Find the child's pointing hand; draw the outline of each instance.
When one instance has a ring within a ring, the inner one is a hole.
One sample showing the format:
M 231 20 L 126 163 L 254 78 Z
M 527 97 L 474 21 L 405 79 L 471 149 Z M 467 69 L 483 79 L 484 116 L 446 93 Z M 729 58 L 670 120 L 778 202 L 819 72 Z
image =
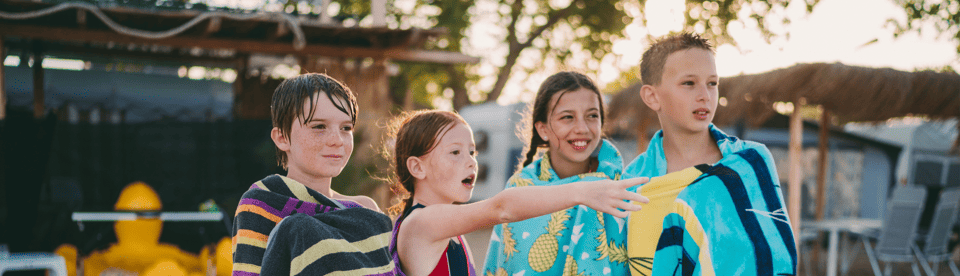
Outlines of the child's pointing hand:
M 578 182 L 572 185 L 580 185 L 580 190 L 578 202 L 591 208 L 617 217 L 624 218 L 631 212 L 642 210 L 642 205 L 634 204 L 631 202 L 649 203 L 649 199 L 641 194 L 627 191 L 628 188 L 646 183 L 650 180 L 646 177 L 615 181 L 613 180 L 602 180 L 586 182 Z

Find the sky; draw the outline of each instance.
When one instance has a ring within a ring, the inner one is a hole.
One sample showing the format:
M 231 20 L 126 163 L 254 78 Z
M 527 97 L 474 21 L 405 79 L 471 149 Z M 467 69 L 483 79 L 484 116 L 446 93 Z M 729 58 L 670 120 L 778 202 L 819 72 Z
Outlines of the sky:
M 787 26 L 770 26 L 774 32 L 782 34 L 789 32 L 789 36 L 780 36 L 769 43 L 763 40 L 755 23 L 749 20 L 732 22 L 727 29 L 739 45 L 737 47 L 727 44 L 717 47 L 717 70 L 720 77 L 764 72 L 801 63 L 823 62 L 872 67 L 886 67 L 907 71 L 950 66 L 960 72 L 960 60 L 957 53 L 957 43 L 949 32 L 941 35 L 930 26 L 925 26 L 922 32 L 911 32 L 894 39 L 894 26 L 887 23 L 891 18 L 903 23 L 906 19 L 906 13 L 891 0 L 821 0 L 811 13 L 806 13 L 802 1 L 795 1 L 785 9 L 772 12 L 767 15 L 775 18 L 786 17 L 793 23 Z M 594 77 L 602 87 L 618 78 L 621 72 L 639 64 L 642 51 L 648 46 L 647 35 L 658 36 L 683 29 L 684 0 L 648 0 L 644 11 L 649 23 L 644 27 L 638 18 L 625 28 L 624 38 L 614 42 L 613 53 L 599 62 L 599 74 Z M 464 53 L 481 57 L 484 61 L 474 70 L 482 77 L 477 86 L 481 90 L 492 88 L 497 68 L 502 64 L 507 48 L 501 44 L 502 36 L 489 24 L 497 24 L 492 17 L 483 14 L 496 14 L 497 5 L 479 0 L 477 7 L 477 26 L 468 30 L 468 40 Z M 540 82 L 558 69 L 577 69 L 577 65 L 566 64 L 561 66 L 540 59 L 535 51 L 524 51 L 517 63 L 524 67 L 545 69 L 528 75 L 517 68 L 498 102 L 502 104 L 531 101 Z M 638 15 L 639 7 L 625 7 L 629 16 Z M 442 109 L 445 104 L 437 102 Z

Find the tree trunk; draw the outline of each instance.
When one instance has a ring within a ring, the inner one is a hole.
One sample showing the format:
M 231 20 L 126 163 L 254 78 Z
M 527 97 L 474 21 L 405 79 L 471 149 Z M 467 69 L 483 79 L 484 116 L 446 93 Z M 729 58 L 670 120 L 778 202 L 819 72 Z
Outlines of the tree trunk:
M 466 78 L 463 70 L 458 70 L 457 65 L 446 65 L 444 68 L 448 76 L 447 86 L 453 90 L 453 109 L 459 111 L 463 107 L 469 105 L 470 103 L 465 82 Z
M 520 53 L 523 49 L 519 48 L 519 44 L 515 44 L 511 43 L 509 54 L 506 58 L 506 62 L 499 72 L 497 78 L 497 80 L 493 88 L 487 96 L 485 102 L 495 102 L 499 97 L 502 93 L 504 87 L 511 74 L 512 68 L 515 65 Z M 515 32 L 512 29 L 511 32 Z
M 504 87 L 521 52 L 532 45 L 533 40 L 541 36 L 543 32 L 550 28 L 562 19 L 570 15 L 575 8 L 579 1 L 573 1 L 565 8 L 552 13 L 548 13 L 548 18 L 546 23 L 533 29 L 527 36 L 526 41 L 521 43 L 518 39 L 516 23 L 518 22 L 522 7 L 522 1 L 516 0 L 512 6 L 511 21 L 507 28 L 508 34 L 506 39 L 509 46 L 508 56 L 504 65 L 500 70 L 497 80 L 493 88 L 486 98 L 485 102 L 496 101 L 502 93 Z

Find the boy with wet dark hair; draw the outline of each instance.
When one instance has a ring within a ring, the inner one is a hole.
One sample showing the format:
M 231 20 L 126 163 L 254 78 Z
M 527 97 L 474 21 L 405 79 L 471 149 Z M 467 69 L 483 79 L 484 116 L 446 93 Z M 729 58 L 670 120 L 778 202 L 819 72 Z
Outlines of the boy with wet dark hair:
M 355 124 L 358 110 L 356 100 L 352 92 L 337 80 L 323 74 L 306 74 L 284 81 L 278 87 L 272 98 L 271 109 L 272 126 L 280 130 L 284 136 L 289 137 L 294 120 L 304 121 L 308 118 L 312 118 L 317 109 L 316 102 L 318 97 L 326 97 L 336 109 L 350 117 L 350 121 Z M 279 164 L 286 169 L 287 165 L 286 153 L 277 147 L 276 153 Z M 309 108 L 304 112 L 304 107 Z
M 321 275 L 332 274 L 355 275 L 393 275 L 396 269 L 388 252 L 392 222 L 369 197 L 342 195 L 331 189 L 331 180 L 343 170 L 353 151 L 353 132 L 358 110 L 355 97 L 349 89 L 338 81 L 324 74 L 308 73 L 283 81 L 274 93 L 271 106 L 273 126 L 270 136 L 276 146 L 278 163 L 287 170 L 286 176 L 271 175 L 253 184 L 240 200 L 234 222 L 234 258 L 233 275 Z

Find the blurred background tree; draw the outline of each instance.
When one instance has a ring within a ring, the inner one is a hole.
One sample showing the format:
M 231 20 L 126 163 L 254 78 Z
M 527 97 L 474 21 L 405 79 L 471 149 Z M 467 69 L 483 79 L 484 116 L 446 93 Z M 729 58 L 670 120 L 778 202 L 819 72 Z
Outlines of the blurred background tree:
M 408 24 L 422 28 L 440 27 L 448 29 L 448 37 L 434 41 L 430 47 L 480 56 L 483 60 L 479 65 L 402 65 L 403 70 L 392 82 L 397 102 L 407 99 L 406 107 L 431 107 L 457 110 L 472 103 L 493 102 L 500 99 L 512 78 L 525 79 L 549 69 L 544 66 L 549 64 L 558 70 L 576 70 L 595 75 L 599 72 L 600 62 L 607 58 L 617 58 L 612 48 L 616 40 L 625 38 L 625 27 L 637 19 L 645 29 L 651 17 L 646 8 L 658 0 L 622 1 L 611 0 L 597 1 L 575 0 L 561 1 L 539 0 L 493 0 L 485 1 L 463 0 L 444 1 L 418 1 L 410 8 L 396 3 L 392 11 L 396 24 Z M 751 27 L 756 27 L 765 41 L 789 39 L 791 19 L 784 12 L 793 1 L 773 0 L 688 0 L 683 3 L 683 30 L 701 34 L 709 38 L 718 46 L 724 44 L 738 46 L 728 28 L 732 22 L 742 22 Z M 889 24 L 896 27 L 895 36 L 910 32 L 930 31 L 923 26 L 933 24 L 936 32 L 953 35 L 960 42 L 960 1 L 936 2 L 915 0 L 892 0 L 907 12 L 907 21 L 889 20 Z M 621 71 L 621 77 L 607 85 L 606 91 L 615 91 L 636 80 L 637 67 Z M 471 43 L 477 43 L 470 36 L 478 33 L 490 34 L 503 49 L 492 50 L 479 48 Z M 807 14 L 811 14 L 821 0 L 804 0 L 797 4 L 802 4 Z M 526 85 L 523 92 L 529 94 L 534 93 L 535 85 Z M 870 6 L 862 10 L 849 12 L 869 12 Z M 525 56 L 534 62 L 522 63 Z M 654 38 L 647 32 L 647 41 Z M 638 48 L 631 51 L 644 51 Z
M 923 23 L 931 23 L 938 33 L 942 34 L 952 35 L 956 41 L 960 41 L 960 7 L 960 1 L 944 1 L 940 2 L 936 1 L 910 0 L 895 0 L 896 3 L 903 7 L 907 14 L 907 22 L 899 22 L 892 19 L 888 22 L 897 26 L 897 30 L 893 35 L 898 36 L 911 31 L 923 32 Z M 960 45 L 958 43 L 957 52 L 960 53 Z
M 437 106 L 432 101 L 437 97 L 449 98 L 452 109 L 457 110 L 471 103 L 497 101 L 516 67 L 523 51 L 528 49 L 537 54 L 543 60 L 550 59 L 562 64 L 570 61 L 574 51 L 589 49 L 591 58 L 598 60 L 611 52 L 614 38 L 619 37 L 630 19 L 624 11 L 624 1 L 594 1 L 576 0 L 567 2 L 539 0 L 535 1 L 486 1 L 455 0 L 449 1 L 418 2 L 412 14 L 397 15 L 397 21 L 402 22 L 413 17 L 424 18 L 428 25 L 419 27 L 442 27 L 448 30 L 448 38 L 435 41 L 432 47 L 450 51 L 465 51 L 464 44 L 468 44 L 467 31 L 478 18 L 491 18 L 497 24 L 486 24 L 484 28 L 496 28 L 488 31 L 502 40 L 498 42 L 508 47 L 505 56 L 484 55 L 487 61 L 496 65 L 496 78 L 490 89 L 481 92 L 477 90 L 477 84 L 484 75 L 476 66 L 424 65 L 407 67 L 395 83 L 407 83 L 407 88 L 403 93 L 414 93 L 413 100 L 423 106 Z M 518 68 L 528 72 L 541 71 L 541 67 L 526 67 Z

